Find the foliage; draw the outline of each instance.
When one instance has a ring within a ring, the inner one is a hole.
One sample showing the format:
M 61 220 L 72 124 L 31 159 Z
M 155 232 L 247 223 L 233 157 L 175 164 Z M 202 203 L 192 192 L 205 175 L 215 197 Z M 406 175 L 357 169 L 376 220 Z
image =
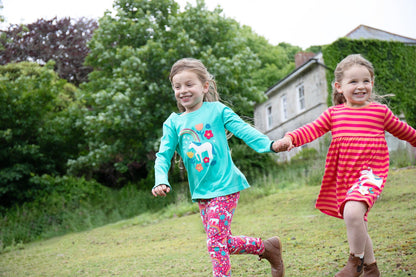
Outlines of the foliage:
M 0 16 L 0 22 L 4 22 L 4 17 L 1 13 Z M 0 0 L 0 10 L 4 9 L 3 8 L 2 1 Z M 0 48 L 1 50 L 1 45 Z
M 253 32 L 249 26 L 243 26 L 243 35 L 247 40 L 246 44 L 252 51 L 256 53 L 261 63 L 261 68 L 253 72 L 251 77 L 254 81 L 256 87 L 261 91 L 265 91 L 287 75 L 290 72 L 295 68 L 294 57 L 296 53 L 302 50 L 301 48 L 285 43 L 281 43 L 276 46 L 272 45 L 263 37 Z
M 313 45 L 315 46 L 311 46 L 304 51 L 306 52 L 310 52 L 317 53 L 322 52 L 322 50 L 323 46 L 319 45 Z
M 395 114 L 404 114 L 407 122 L 412 126 L 416 128 L 416 79 L 413 77 L 416 76 L 416 66 L 414 62 L 416 59 L 416 47 L 397 42 L 376 40 L 353 40 L 342 38 L 323 48 L 323 55 L 325 63 L 328 67 L 335 69 L 336 65 L 345 57 L 350 54 L 359 53 L 361 54 L 372 63 L 375 69 L 375 90 L 379 95 L 394 94 L 396 97 L 387 97 L 388 104 Z M 330 90 L 333 77 L 331 74 L 327 74 L 327 79 Z M 329 91 L 328 104 L 331 105 L 331 96 L 332 91 Z
M 100 222 L 103 218 L 97 215 L 92 219 L 88 217 L 93 215 L 91 210 L 89 216 L 85 215 L 85 208 L 89 206 L 95 199 L 99 199 L 104 203 L 103 199 L 108 191 L 96 182 L 72 177 L 53 177 L 46 174 L 42 176 L 36 176 L 32 178 L 32 182 L 38 185 L 42 190 L 33 202 L 27 202 L 22 205 L 11 208 L 0 222 L 0 241 L 5 246 L 11 245 L 15 242 L 22 242 L 24 243 L 42 238 L 48 238 L 51 234 L 56 235 L 65 233 L 78 231 L 81 226 L 83 230 L 91 227 L 92 222 Z M 85 227 L 78 223 L 83 222 Z
M 0 150 L 0 206 L 6 207 L 34 199 L 42 188 L 31 182 L 32 177 L 46 173 L 51 174 L 65 174 L 67 158 L 78 156 L 79 148 L 82 143 L 82 132 L 74 123 L 77 116 L 78 107 L 74 100 L 76 92 L 76 88 L 57 76 L 52 69 L 54 63 L 48 63 L 44 68 L 35 63 L 24 62 L 0 66 L 0 127 L 0 142 L 2 146 Z
M 59 19 L 55 18 L 50 20 L 40 19 L 33 23 L 25 25 L 10 25 L 7 30 L 3 31 L 0 40 L 0 64 L 3 65 L 13 62 L 29 61 L 36 62 L 42 65 L 46 64 L 50 59 L 55 61 L 55 70 L 61 78 L 63 78 L 76 85 L 86 81 L 88 73 L 91 72 L 91 67 L 84 66 L 84 61 L 89 51 L 87 44 L 97 26 L 97 22 L 92 19 L 81 18 L 76 20 L 72 20 L 68 18 Z
M 231 150 L 233 160 L 235 164 L 242 172 L 250 183 L 257 179 L 260 175 L 261 176 L 267 175 L 268 172 L 274 168 L 276 168 L 276 162 L 273 157 L 273 154 L 269 153 L 265 154 L 260 154 L 255 151 L 245 144 L 234 143 Z
M 325 151 L 318 152 L 315 148 L 304 148 L 292 158 L 287 166 L 295 168 L 298 170 L 298 174 L 305 180 L 305 184 L 315 186 L 321 185 L 322 177 L 324 173 L 325 165 L 325 155 L 323 154 Z
M 318 151 L 314 148 L 307 148 L 303 149 L 292 158 L 291 161 L 294 162 L 309 160 L 314 160 L 318 158 L 319 156 L 319 155 Z
M 198 1 L 196 6 L 187 5 L 184 11 L 180 13 L 178 4 L 171 0 L 120 0 L 115 2 L 116 15 L 106 14 L 99 22 L 99 26 L 89 44 L 91 51 L 86 60 L 87 64 L 95 68 L 89 76 L 90 82 L 81 86 L 89 109 L 82 124 L 88 140 L 88 152 L 69 163 L 72 174 L 91 175 L 111 187 L 119 187 L 131 180 L 144 177 L 153 164 L 154 153 L 157 149 L 163 122 L 176 107 L 172 90 L 168 80 L 170 68 L 175 61 L 184 57 L 194 57 L 200 59 L 215 77 L 222 99 L 240 115 L 252 116 L 254 102 L 261 102 L 264 98 L 263 91 L 256 86 L 261 82 L 251 77 L 262 67 L 259 57 L 264 48 L 258 47 L 264 41 L 256 42 L 257 37 L 247 38 L 248 30 L 242 28 L 235 20 L 224 17 L 221 9 L 207 10 L 204 1 Z M 261 54 L 268 63 L 265 68 L 274 71 L 276 61 L 286 64 L 278 58 Z M 255 50 L 250 49 L 250 44 L 258 46 Z
M 398 149 L 390 153 L 390 168 L 394 169 L 401 168 L 405 168 L 411 166 L 416 166 L 416 151 L 413 149 L 409 150 L 405 145 L 401 144 L 398 148 Z
M 2 34 L 0 41 L 4 48 L 0 53 L 0 62 L 7 65 L 1 67 L 1 106 L 0 141 L 4 146 L 0 151 L 0 212 L 11 205 L 32 201 L 41 195 L 44 188 L 36 179 L 41 175 L 61 176 L 67 173 L 67 167 L 75 175 L 94 179 L 106 185 L 119 188 L 132 181 L 144 188 L 149 188 L 153 181 L 152 166 L 161 133 L 162 122 L 176 106 L 167 76 L 174 61 L 185 56 L 199 57 L 216 77 L 223 100 L 237 112 L 246 117 L 252 114 L 253 103 L 264 100 L 261 75 L 267 76 L 268 82 L 283 72 L 279 69 L 286 66 L 287 56 L 294 55 L 294 48 L 285 44 L 273 47 L 246 27 L 241 28 L 236 21 L 223 16 L 220 8 L 209 12 L 202 0 L 194 7 L 189 5 L 184 12 L 179 12 L 177 3 L 168 0 L 146 1 L 123 0 L 116 2 L 117 15 L 106 14 L 101 20 L 99 30 L 95 21 L 84 19 L 75 21 L 68 18 L 47 20 L 41 19 L 29 25 L 11 25 Z M 76 84 L 86 81 L 86 73 L 94 70 L 89 76 L 91 82 L 82 84 L 82 96 L 75 87 L 60 79 L 53 73 L 52 68 L 62 77 Z M 185 177 L 183 172 L 174 168 L 172 181 L 181 181 Z M 91 53 L 87 59 L 88 65 L 83 65 L 85 56 L 89 51 L 86 45 L 95 30 L 96 34 L 90 43 Z M 13 62 L 30 60 L 38 64 L 26 62 Z
M 41 176 L 35 176 L 31 179 L 31 183 L 35 184 L 41 189 L 35 200 L 11 208 L 0 217 L 0 251 L 15 244 L 20 244 L 64 234 L 86 230 L 135 216 L 139 213 L 152 212 L 169 205 L 174 201 L 184 203 L 188 201 L 179 201 L 175 196 L 177 192 L 172 192 L 173 197 L 164 201 L 157 201 L 163 199 L 154 199 L 149 191 L 139 191 L 136 186 L 129 185 L 120 190 L 112 190 L 92 180 L 67 176 L 57 177 L 45 174 Z

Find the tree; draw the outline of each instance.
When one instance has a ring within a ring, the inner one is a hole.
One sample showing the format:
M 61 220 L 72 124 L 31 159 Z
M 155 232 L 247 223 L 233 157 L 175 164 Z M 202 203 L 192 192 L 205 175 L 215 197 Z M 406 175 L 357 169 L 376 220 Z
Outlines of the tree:
M 175 61 L 183 57 L 193 57 L 201 59 L 216 79 L 222 99 L 234 108 L 241 115 L 252 115 L 253 103 L 264 99 L 263 92 L 254 85 L 251 74 L 260 68 L 261 64 L 255 53 L 247 45 L 238 23 L 221 15 L 221 9 L 208 11 L 203 1 L 198 1 L 195 7 L 188 5 L 183 12 L 179 12 L 178 4 L 171 0 L 119 0 L 114 4 L 118 14 L 113 17 L 109 14 L 100 19 L 99 26 L 89 44 L 91 52 L 85 61 L 95 69 L 89 76 L 90 82 L 83 85 L 84 98 L 89 109 L 84 122 L 84 129 L 88 139 L 88 153 L 70 162 L 71 172 L 75 174 L 88 174 L 92 171 L 97 178 L 111 186 L 121 186 L 124 178 L 130 180 L 139 174 L 146 175 L 152 164 L 152 154 L 156 150 L 161 133 L 162 123 L 172 111 L 177 110 L 174 96 L 168 80 L 169 69 Z M 140 167 L 143 171 L 138 173 Z
M 261 62 L 261 67 L 257 71 L 253 72 L 252 78 L 255 84 L 261 91 L 265 91 L 287 75 L 290 72 L 295 69 L 295 60 L 294 58 L 296 53 L 302 50 L 300 47 L 295 46 L 285 43 L 281 43 L 275 46 L 270 44 L 265 38 L 253 32 L 251 28 L 247 26 L 243 26 L 243 33 L 247 40 L 247 46 L 255 53 L 256 53 Z
M 11 25 L 3 33 L 0 39 L 1 48 L 0 53 L 0 64 L 4 65 L 12 62 L 29 61 L 36 62 L 42 65 L 46 64 L 50 60 L 55 60 L 55 70 L 59 76 L 76 85 L 87 81 L 87 76 L 91 71 L 91 67 L 85 66 L 84 61 L 89 51 L 87 43 L 91 38 L 94 31 L 97 27 L 97 23 L 95 20 L 83 18 L 76 20 L 72 20 L 68 18 L 59 19 L 55 18 L 50 20 L 40 19 L 33 23 L 26 25 Z
M 0 23 L 4 21 L 4 16 L 2 15 L 0 15 Z M 0 1 L 0 10 L 4 9 L 3 8 L 3 5 L 1 0 Z
M 269 76 L 267 82 L 271 84 L 277 82 L 278 76 L 272 72 L 282 66 L 284 72 L 292 69 L 293 59 L 286 65 L 287 60 L 291 53 L 285 46 L 269 47 L 267 41 L 254 35 L 251 30 L 241 27 L 238 22 L 222 15 L 220 6 L 212 11 L 207 9 L 203 0 L 198 1 L 194 7 L 188 4 L 181 13 L 178 4 L 172 0 L 117 0 L 114 5 L 118 13 L 114 16 L 107 12 L 99 21 L 99 26 L 89 44 L 90 52 L 85 62 L 95 69 L 89 75 L 89 82 L 82 85 L 83 97 L 89 109 L 82 124 L 88 141 L 88 152 L 76 159 L 70 161 L 70 173 L 81 175 L 92 175 L 100 181 L 114 187 L 122 186 L 125 182 L 145 177 L 152 170 L 154 154 L 158 147 L 162 124 L 170 113 L 177 110 L 173 92 L 168 77 L 172 64 L 179 59 L 185 57 L 192 57 L 200 59 L 215 77 L 222 100 L 244 118 L 252 117 L 254 103 L 263 101 L 265 84 L 261 82 L 261 74 Z M 272 55 L 268 55 L 262 52 L 271 50 Z M 272 57 L 273 53 L 284 57 Z
M 53 69 L 53 61 L 42 67 L 35 63 L 24 62 L 16 64 L 12 63 L 4 66 L 0 66 L 0 194 L 0 206 L 5 207 L 31 200 L 43 189 L 31 182 L 32 178 L 44 174 L 58 175 L 66 173 L 66 163 L 68 159 L 76 157 L 82 144 L 82 130 L 76 126 L 75 121 L 79 108 L 74 100 L 76 96 L 76 88 L 65 80 L 59 79 Z

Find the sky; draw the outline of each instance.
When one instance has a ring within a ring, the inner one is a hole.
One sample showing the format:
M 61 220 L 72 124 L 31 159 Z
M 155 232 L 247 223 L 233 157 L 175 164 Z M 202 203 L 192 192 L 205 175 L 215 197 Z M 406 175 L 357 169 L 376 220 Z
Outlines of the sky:
M 416 38 L 416 0 L 283 0 L 205 0 L 208 9 L 213 10 L 218 4 L 222 7 L 224 15 L 234 19 L 243 25 L 249 26 L 258 34 L 264 37 L 273 45 L 284 42 L 306 49 L 310 46 L 329 44 L 353 30 L 361 24 L 411 38 Z M 106 10 L 112 10 L 113 0 L 0 0 L 3 4 L 3 8 L 0 12 L 6 19 L 6 23 L 1 24 L 4 28 L 10 24 L 31 23 L 41 18 L 50 19 L 56 16 L 60 18 L 65 17 L 77 18 L 81 17 L 96 18 L 103 16 Z M 175 0 L 183 8 L 188 2 L 195 6 L 196 0 Z

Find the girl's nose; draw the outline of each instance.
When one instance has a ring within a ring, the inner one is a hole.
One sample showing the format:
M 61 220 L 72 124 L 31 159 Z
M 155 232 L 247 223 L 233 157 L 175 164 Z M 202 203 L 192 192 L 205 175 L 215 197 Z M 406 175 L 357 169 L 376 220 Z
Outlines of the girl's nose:
M 181 86 L 178 88 L 178 92 L 180 93 L 183 93 L 185 90 L 185 86 Z

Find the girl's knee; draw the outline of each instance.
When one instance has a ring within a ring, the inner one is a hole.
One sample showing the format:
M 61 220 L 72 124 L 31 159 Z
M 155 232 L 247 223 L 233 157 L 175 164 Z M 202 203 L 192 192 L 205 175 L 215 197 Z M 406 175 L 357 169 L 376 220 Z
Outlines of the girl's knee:
M 366 203 L 365 202 L 355 201 L 350 201 L 346 202 L 344 207 L 343 214 L 344 220 L 347 222 L 355 222 L 360 221 L 358 222 L 364 221 L 364 217 L 366 212 L 368 208 Z

